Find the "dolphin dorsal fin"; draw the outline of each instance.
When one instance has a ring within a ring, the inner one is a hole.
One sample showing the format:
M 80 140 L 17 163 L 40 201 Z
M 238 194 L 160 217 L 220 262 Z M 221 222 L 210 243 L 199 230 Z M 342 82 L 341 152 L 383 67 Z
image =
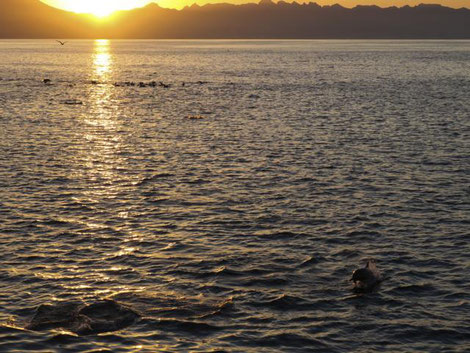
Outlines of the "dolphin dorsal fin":
M 376 261 L 373 259 L 372 259 L 368 261 L 365 267 L 368 269 L 373 273 L 376 278 L 376 279 L 380 280 L 381 278 L 380 272 L 378 270 L 376 265 Z

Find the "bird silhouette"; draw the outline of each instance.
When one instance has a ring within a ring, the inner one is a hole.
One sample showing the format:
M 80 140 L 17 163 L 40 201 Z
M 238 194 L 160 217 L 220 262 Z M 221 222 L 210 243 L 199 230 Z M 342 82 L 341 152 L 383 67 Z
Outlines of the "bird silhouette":
M 60 46 L 61 44 L 62 46 L 66 44 L 68 42 L 64 41 L 56 40 L 59 44 L 60 42 Z

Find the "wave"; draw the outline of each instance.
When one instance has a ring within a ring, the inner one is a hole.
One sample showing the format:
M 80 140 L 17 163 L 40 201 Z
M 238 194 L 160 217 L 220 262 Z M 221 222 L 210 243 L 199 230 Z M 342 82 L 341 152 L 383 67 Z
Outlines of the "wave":
M 128 307 L 111 300 L 103 300 L 88 305 L 80 303 L 69 302 L 54 304 L 44 304 L 39 306 L 36 310 L 33 316 L 25 328 L 29 330 L 37 331 L 57 329 L 61 329 L 69 331 L 79 335 L 89 335 L 119 330 L 131 325 L 141 316 L 132 309 Z

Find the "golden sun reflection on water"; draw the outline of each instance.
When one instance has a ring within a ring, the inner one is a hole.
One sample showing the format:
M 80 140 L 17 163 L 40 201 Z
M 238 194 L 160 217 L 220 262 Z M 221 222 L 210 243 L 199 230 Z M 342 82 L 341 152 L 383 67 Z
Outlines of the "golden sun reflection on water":
M 94 45 L 95 45 L 94 49 L 93 66 L 94 64 L 95 75 L 100 79 L 106 79 L 110 73 L 112 64 L 112 57 L 110 51 L 110 41 L 106 39 L 99 39 L 94 41 Z
M 78 170 L 81 179 L 88 185 L 82 192 L 82 202 L 91 203 L 95 208 L 116 194 L 119 182 L 123 178 L 118 171 L 126 168 L 126 160 L 119 154 L 122 147 L 122 134 L 118 111 L 118 105 L 113 96 L 113 87 L 110 83 L 113 74 L 114 62 L 110 40 L 94 40 L 93 45 L 93 52 L 90 59 L 89 78 L 87 85 L 88 105 L 83 117 L 83 129 L 79 132 L 81 141 Z M 106 228 L 99 219 L 90 218 L 85 221 L 90 229 Z
M 117 177 L 115 170 L 118 169 L 121 162 L 117 152 L 119 150 L 121 139 L 118 132 L 119 128 L 117 117 L 116 105 L 113 101 L 112 92 L 109 81 L 113 71 L 113 57 L 111 51 L 110 40 L 95 40 L 90 73 L 91 84 L 89 90 L 89 109 L 85 118 L 85 122 L 86 130 L 84 135 L 83 148 L 85 153 L 84 160 L 91 177 L 98 182 L 98 188 L 90 188 L 90 192 L 96 197 L 99 190 L 103 189 L 103 183 L 108 184 L 114 182 Z
M 89 249 L 80 250 L 99 253 L 100 257 L 95 259 L 97 264 L 74 269 L 80 276 L 70 273 L 73 281 L 64 285 L 64 289 L 84 299 L 90 297 L 109 297 L 121 292 L 131 291 L 131 288 L 116 279 L 122 274 L 131 271 L 136 276 L 142 275 L 126 268 L 116 268 L 115 260 L 132 255 L 140 250 L 135 244 L 141 240 L 142 235 L 127 229 L 128 218 L 132 218 L 132 213 L 128 207 L 119 208 L 120 199 L 127 196 L 128 189 L 139 176 L 133 173 L 125 152 L 132 149 L 127 140 L 125 120 L 120 111 L 120 97 L 112 83 L 115 78 L 116 66 L 116 59 L 112 49 L 112 43 L 108 40 L 97 40 L 92 43 L 93 49 L 88 62 L 88 74 L 84 85 L 87 104 L 83 106 L 80 117 L 79 126 L 76 131 L 77 146 L 74 158 L 76 162 L 74 173 L 80 184 L 80 192 L 74 196 L 74 201 L 88 208 L 97 211 L 68 221 L 87 229 L 90 235 L 105 240 L 112 234 L 119 234 L 119 241 L 111 247 L 103 246 L 98 242 Z M 91 284 L 98 282 L 106 285 L 97 288 Z M 80 283 L 75 282 L 74 278 L 82 278 Z M 111 263 L 107 264 L 108 259 Z
M 91 80 L 94 85 L 92 85 L 90 93 L 92 106 L 92 118 L 86 122 L 92 125 L 110 125 L 114 120 L 113 118 L 112 120 L 114 103 L 112 105 L 111 89 L 109 85 L 109 81 L 113 70 L 113 59 L 109 40 L 100 39 L 94 41 L 94 51 L 92 61 L 93 68 L 92 66 Z

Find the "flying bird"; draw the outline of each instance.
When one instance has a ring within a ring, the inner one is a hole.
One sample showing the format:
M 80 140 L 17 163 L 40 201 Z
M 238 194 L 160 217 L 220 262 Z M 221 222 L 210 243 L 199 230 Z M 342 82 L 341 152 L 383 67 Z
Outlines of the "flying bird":
M 60 46 L 61 44 L 62 46 L 66 44 L 68 42 L 64 41 L 56 40 L 59 44 L 60 42 Z

